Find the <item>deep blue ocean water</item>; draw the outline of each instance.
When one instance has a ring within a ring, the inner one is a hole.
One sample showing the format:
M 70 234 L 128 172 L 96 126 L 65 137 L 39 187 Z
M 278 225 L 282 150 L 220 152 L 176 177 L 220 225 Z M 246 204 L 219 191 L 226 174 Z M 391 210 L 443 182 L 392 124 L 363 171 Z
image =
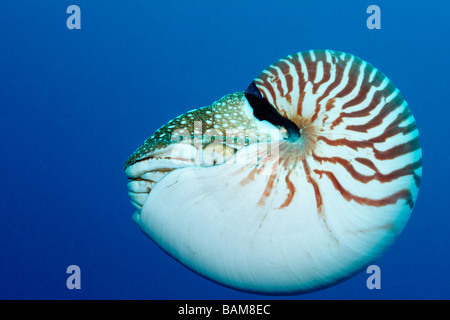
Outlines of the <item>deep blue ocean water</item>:
M 448 204 L 450 155 L 448 138 L 449 98 L 449 2 L 441 1 L 178 1 L 97 0 L 47 1 L 4 0 L 0 2 L 0 141 L 1 148 L 0 217 L 0 299 L 409 299 L 450 299 L 449 252 L 450 208 Z M 188 270 L 168 256 L 146 237 L 130 218 L 134 210 L 129 200 L 123 168 L 125 160 L 146 138 L 167 121 L 191 109 L 207 105 L 229 93 L 243 90 L 268 65 L 289 54 L 310 49 L 332 49 L 354 54 L 370 62 L 388 76 L 400 90 L 410 106 L 419 128 L 423 154 L 423 178 L 416 206 L 409 222 L 398 240 L 377 263 L 381 270 L 381 290 L 370 290 L 365 286 L 368 275 L 364 272 L 334 287 L 305 295 L 286 297 L 268 297 L 238 292 L 213 283 Z M 66 8 L 73 3 L 81 8 L 81 30 L 68 30 Z M 368 30 L 366 8 L 373 3 L 381 8 L 381 30 Z M 68 290 L 66 267 L 77 264 L 81 269 L 81 290 Z

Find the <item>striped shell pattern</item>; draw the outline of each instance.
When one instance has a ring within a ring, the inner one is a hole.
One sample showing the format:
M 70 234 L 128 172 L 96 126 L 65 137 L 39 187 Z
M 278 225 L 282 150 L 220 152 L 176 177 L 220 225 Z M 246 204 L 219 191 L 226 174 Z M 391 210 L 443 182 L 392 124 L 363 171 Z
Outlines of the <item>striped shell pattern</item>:
M 350 54 L 327 50 L 311 50 L 287 56 L 265 69 L 250 85 L 246 91 L 227 95 L 209 106 L 190 111 L 172 120 L 155 132 L 126 162 L 129 194 L 136 211 L 133 217 L 144 233 L 166 252 L 181 263 L 204 277 L 234 289 L 263 294 L 297 294 L 325 288 L 351 277 L 378 259 L 393 243 L 407 223 L 417 198 L 422 171 L 419 135 L 412 113 L 400 92 L 384 74 L 367 62 Z

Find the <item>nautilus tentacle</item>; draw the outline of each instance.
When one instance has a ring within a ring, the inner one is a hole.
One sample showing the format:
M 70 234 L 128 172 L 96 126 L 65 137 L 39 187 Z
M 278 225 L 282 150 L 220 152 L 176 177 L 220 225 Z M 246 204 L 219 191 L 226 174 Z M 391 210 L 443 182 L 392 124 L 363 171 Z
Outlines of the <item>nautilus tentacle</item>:
M 283 58 L 263 71 L 245 91 L 228 95 L 209 106 L 191 111 L 172 120 L 158 130 L 128 159 L 126 166 L 131 200 L 136 209 L 134 219 L 143 231 L 161 248 L 184 265 L 207 278 L 238 290 L 267 294 L 294 294 L 320 289 L 337 283 L 357 273 L 380 257 L 399 235 L 409 218 L 418 194 L 421 175 L 421 150 L 418 131 L 412 113 L 399 91 L 385 75 L 368 63 L 350 54 L 326 50 L 302 52 Z

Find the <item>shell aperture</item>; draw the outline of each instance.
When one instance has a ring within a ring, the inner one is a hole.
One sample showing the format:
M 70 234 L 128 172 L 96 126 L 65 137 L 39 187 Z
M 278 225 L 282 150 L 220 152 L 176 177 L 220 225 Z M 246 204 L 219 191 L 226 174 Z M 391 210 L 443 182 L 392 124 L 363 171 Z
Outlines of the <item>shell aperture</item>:
M 144 233 L 166 252 L 188 268 L 213 281 L 238 290 L 266 294 L 297 294 L 321 289 L 338 283 L 359 272 L 375 261 L 391 246 L 408 221 L 418 194 L 422 170 L 422 157 L 418 131 L 412 113 L 399 91 L 387 77 L 367 62 L 350 54 L 327 50 L 311 50 L 287 56 L 265 69 L 244 92 L 230 94 L 208 106 L 190 111 L 170 121 L 155 132 L 127 161 L 125 167 L 131 201 L 137 210 L 132 217 Z

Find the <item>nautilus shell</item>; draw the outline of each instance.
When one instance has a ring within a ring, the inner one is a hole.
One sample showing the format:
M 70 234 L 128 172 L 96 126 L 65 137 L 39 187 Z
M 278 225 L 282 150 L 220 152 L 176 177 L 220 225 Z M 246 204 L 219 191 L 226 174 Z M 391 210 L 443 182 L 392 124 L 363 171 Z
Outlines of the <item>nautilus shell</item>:
M 325 288 L 348 278 L 370 265 L 386 251 L 399 235 L 411 215 L 418 193 L 422 170 L 419 134 L 412 113 L 400 92 L 384 74 L 367 62 L 350 54 L 327 50 L 301 52 L 285 57 L 264 70 L 245 91 L 227 95 L 208 106 L 190 111 L 170 121 L 154 133 L 128 160 L 125 167 L 131 200 L 136 209 L 133 219 L 147 236 L 171 256 L 195 272 L 218 283 L 239 290 L 264 294 L 297 294 Z

